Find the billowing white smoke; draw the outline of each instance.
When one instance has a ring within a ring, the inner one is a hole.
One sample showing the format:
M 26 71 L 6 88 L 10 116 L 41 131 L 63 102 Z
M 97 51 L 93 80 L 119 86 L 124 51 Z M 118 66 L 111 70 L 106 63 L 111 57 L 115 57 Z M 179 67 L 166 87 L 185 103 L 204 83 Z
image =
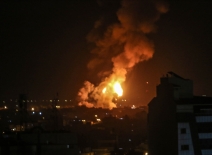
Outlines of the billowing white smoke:
M 78 95 L 79 101 L 79 105 L 85 105 L 88 107 L 95 107 L 112 108 L 117 106 L 113 101 L 114 93 L 107 93 L 107 95 L 103 94 L 102 91 L 107 85 L 116 81 L 122 83 L 125 81 L 127 72 L 130 69 L 138 63 L 152 58 L 154 51 L 154 46 L 152 42 L 147 38 L 146 34 L 156 31 L 155 23 L 160 17 L 161 14 L 167 12 L 168 10 L 167 6 L 163 3 L 158 1 L 144 0 L 123 0 L 121 4 L 121 8 L 116 12 L 118 22 L 111 25 L 107 27 L 106 31 L 100 36 L 99 31 L 103 25 L 104 22 L 102 18 L 94 24 L 94 28 L 87 37 L 88 41 L 95 43 L 95 48 L 90 52 L 95 55 L 95 58 L 91 60 L 88 64 L 88 69 L 94 69 L 103 64 L 109 61 L 113 63 L 112 73 L 105 78 L 98 86 L 94 86 L 94 85 L 87 81 L 84 83 L 84 87 L 79 90 Z M 105 76 L 106 71 L 101 70 L 99 75 Z

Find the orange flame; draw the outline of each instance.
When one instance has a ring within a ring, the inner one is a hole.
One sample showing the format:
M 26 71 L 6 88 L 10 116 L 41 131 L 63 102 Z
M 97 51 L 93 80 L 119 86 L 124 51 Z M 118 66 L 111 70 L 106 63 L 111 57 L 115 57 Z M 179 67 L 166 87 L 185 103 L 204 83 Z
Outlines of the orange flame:
M 119 82 L 115 82 L 114 84 L 111 85 L 113 86 L 109 85 L 106 87 L 105 86 L 103 90 L 102 91 L 103 94 L 105 94 L 107 93 L 107 91 L 112 90 L 113 92 L 111 93 L 114 93 L 118 95 L 118 97 L 122 96 L 123 94 L 123 90 L 120 83 Z M 109 87 L 108 89 L 106 88 Z

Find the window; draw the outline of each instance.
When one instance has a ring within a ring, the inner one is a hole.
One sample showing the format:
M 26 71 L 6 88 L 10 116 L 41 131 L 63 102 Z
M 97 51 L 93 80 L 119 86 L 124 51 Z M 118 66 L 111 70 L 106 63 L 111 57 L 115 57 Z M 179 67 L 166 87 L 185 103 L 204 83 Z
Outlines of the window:
M 181 128 L 181 134 L 186 134 L 186 128 Z
M 189 150 L 189 145 L 181 145 L 181 150 Z

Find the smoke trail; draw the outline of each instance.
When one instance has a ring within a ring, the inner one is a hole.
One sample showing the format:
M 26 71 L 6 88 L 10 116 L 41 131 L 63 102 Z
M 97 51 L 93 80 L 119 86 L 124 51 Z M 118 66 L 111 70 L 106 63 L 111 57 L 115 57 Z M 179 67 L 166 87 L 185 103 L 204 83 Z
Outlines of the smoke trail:
M 167 12 L 168 8 L 166 4 L 158 1 L 144 0 L 123 0 L 121 3 L 121 8 L 116 12 L 118 22 L 108 26 L 104 33 L 100 33 L 104 26 L 104 19 L 102 18 L 96 22 L 93 29 L 90 33 L 87 38 L 89 42 L 93 42 L 95 44 L 95 48 L 90 52 L 96 57 L 88 63 L 88 69 L 96 69 L 103 64 L 113 63 L 112 74 L 108 75 L 109 71 L 104 72 L 102 69 L 99 75 L 108 76 L 102 82 L 99 86 L 95 87 L 91 83 L 88 85 L 92 86 L 92 89 L 88 89 L 87 85 L 79 91 L 80 105 L 82 104 L 91 106 L 107 108 L 112 108 L 117 106 L 112 102 L 113 94 L 109 94 L 103 96 L 101 91 L 105 87 L 110 83 L 117 81 L 121 83 L 125 82 L 127 71 L 138 63 L 149 59 L 153 57 L 154 51 L 154 45 L 152 41 L 148 39 L 146 35 L 156 30 L 155 22 L 159 19 L 161 14 Z M 93 101 L 89 102 L 92 97 Z

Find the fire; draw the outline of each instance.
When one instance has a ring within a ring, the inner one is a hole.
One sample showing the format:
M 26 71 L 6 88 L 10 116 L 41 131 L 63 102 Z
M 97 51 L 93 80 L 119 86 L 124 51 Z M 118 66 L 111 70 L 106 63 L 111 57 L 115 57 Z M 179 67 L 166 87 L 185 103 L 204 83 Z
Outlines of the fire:
M 114 84 L 111 85 L 113 86 L 109 85 L 102 90 L 102 93 L 105 94 L 106 94 L 106 93 L 108 89 L 110 90 L 112 90 L 108 88 L 107 90 L 107 87 L 112 87 L 113 93 L 117 94 L 118 96 L 119 97 L 123 95 L 123 90 L 120 83 L 119 82 L 115 82 Z
M 106 89 L 107 91 L 106 87 L 102 90 L 103 95 L 104 93 L 105 95 Z
M 118 96 L 122 96 L 123 94 L 123 90 L 119 82 L 116 82 L 113 87 L 114 91 Z

